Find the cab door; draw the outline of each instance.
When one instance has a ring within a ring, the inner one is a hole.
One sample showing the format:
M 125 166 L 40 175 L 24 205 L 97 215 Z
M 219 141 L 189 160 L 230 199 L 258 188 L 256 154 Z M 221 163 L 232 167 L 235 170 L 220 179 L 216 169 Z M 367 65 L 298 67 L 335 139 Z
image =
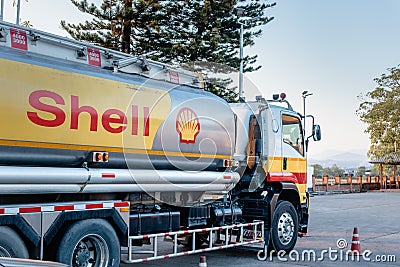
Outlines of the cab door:
M 290 158 L 304 158 L 305 156 L 303 132 L 301 121 L 299 116 L 283 113 L 281 114 L 282 122 L 282 130 L 281 132 L 282 136 L 281 140 L 282 144 L 281 146 L 282 150 L 282 156 Z M 282 170 L 285 170 L 284 165 Z
M 305 149 L 303 131 L 300 117 L 296 114 L 281 112 L 281 137 L 282 173 L 284 181 L 295 183 L 300 193 L 300 202 L 304 203 L 306 200 L 307 166 L 305 154 Z

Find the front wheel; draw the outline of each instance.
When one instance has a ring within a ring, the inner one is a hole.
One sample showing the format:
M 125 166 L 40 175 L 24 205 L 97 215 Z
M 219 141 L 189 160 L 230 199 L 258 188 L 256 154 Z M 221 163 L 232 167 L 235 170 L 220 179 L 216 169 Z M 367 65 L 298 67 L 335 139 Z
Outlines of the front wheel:
M 65 233 L 61 240 L 55 260 L 73 267 L 108 267 L 119 266 L 120 262 L 120 247 L 119 240 L 113 227 L 106 221 L 102 219 L 86 219 L 88 220 L 79 221 L 71 225 Z
M 291 251 L 294 247 L 296 243 L 297 239 L 298 229 L 299 231 L 298 216 L 296 210 L 290 202 L 286 201 L 279 201 L 275 210 L 272 222 L 271 229 L 271 238 L 272 244 L 276 252 L 283 250 L 287 252 Z

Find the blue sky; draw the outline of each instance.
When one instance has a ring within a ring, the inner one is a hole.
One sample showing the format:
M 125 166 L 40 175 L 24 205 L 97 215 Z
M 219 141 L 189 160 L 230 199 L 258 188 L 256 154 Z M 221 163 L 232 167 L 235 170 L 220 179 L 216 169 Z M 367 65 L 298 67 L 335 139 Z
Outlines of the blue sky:
M 367 152 L 369 144 L 368 135 L 364 133 L 365 125 L 361 123 L 355 113 L 359 104 L 358 95 L 373 90 L 375 86 L 373 79 L 385 72 L 387 68 L 397 66 L 400 62 L 400 36 L 397 29 L 400 24 L 400 0 L 302 0 L 277 0 L 274 8 L 268 9 L 268 15 L 276 17 L 271 23 L 263 27 L 264 32 L 261 38 L 257 39 L 254 47 L 245 49 L 245 53 L 259 55 L 259 64 L 263 66 L 259 71 L 246 75 L 245 90 L 249 94 L 254 86 L 268 98 L 274 93 L 286 92 L 289 100 L 297 110 L 302 111 L 301 91 L 308 90 L 314 94 L 307 99 L 307 111 L 315 116 L 323 131 L 323 142 L 310 144 L 310 155 L 340 151 Z M 83 21 L 85 17 L 67 0 L 31 0 L 27 3 L 22 0 L 21 19 L 30 21 L 35 28 L 66 36 L 59 26 L 60 20 L 64 19 L 69 22 Z M 13 0 L 5 0 L 5 21 L 15 21 L 15 9 L 11 8 Z
M 310 145 L 310 155 L 332 150 L 364 152 L 368 150 L 369 142 L 368 135 L 364 133 L 365 126 L 354 113 L 360 103 L 356 96 L 375 89 L 374 78 L 379 77 L 387 68 L 397 66 L 400 62 L 400 36 L 397 30 L 400 23 L 400 0 L 337 0 L 333 1 L 313 0 L 298 1 L 294 0 L 280 0 L 274 8 L 267 12 L 276 18 L 268 25 L 264 27 L 264 34 L 254 48 L 247 50 L 248 53 L 258 53 L 263 68 L 257 73 L 249 75 L 253 83 L 259 86 L 260 90 L 267 95 L 280 90 L 286 91 L 294 106 L 301 109 L 300 93 L 305 89 L 315 94 L 308 98 L 307 110 L 315 115 L 323 130 L 323 142 Z

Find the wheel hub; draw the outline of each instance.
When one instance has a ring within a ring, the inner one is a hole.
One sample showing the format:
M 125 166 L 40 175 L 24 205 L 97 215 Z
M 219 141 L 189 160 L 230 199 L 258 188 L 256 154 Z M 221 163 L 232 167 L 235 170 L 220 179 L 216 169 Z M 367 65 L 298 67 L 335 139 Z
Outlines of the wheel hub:
M 294 221 L 292 217 L 289 213 L 285 212 L 280 217 L 278 223 L 278 236 L 280 241 L 283 245 L 287 245 L 292 239 L 294 234 Z
M 95 234 L 91 234 L 84 237 L 79 241 L 75 248 L 73 255 L 73 267 L 106 267 L 109 260 L 109 250 L 106 241 L 100 236 Z
M 88 266 L 89 261 L 90 257 L 90 254 L 88 249 L 84 244 L 80 244 L 79 246 L 78 244 L 78 249 L 76 253 L 76 259 L 75 263 L 80 267 Z

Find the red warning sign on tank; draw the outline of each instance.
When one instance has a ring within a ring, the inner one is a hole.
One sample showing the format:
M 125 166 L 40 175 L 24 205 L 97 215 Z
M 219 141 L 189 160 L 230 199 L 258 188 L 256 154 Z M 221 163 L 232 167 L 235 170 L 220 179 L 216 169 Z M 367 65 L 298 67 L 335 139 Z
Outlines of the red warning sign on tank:
M 28 50 L 28 48 L 27 35 L 25 31 L 13 28 L 10 28 L 11 44 L 12 47 L 15 48 L 23 50 Z
M 170 82 L 174 83 L 179 84 L 179 74 L 175 72 L 170 71 L 169 74 Z
M 87 49 L 88 53 L 88 60 L 90 65 L 97 66 L 101 67 L 101 60 L 100 51 L 97 49 L 88 47 Z

